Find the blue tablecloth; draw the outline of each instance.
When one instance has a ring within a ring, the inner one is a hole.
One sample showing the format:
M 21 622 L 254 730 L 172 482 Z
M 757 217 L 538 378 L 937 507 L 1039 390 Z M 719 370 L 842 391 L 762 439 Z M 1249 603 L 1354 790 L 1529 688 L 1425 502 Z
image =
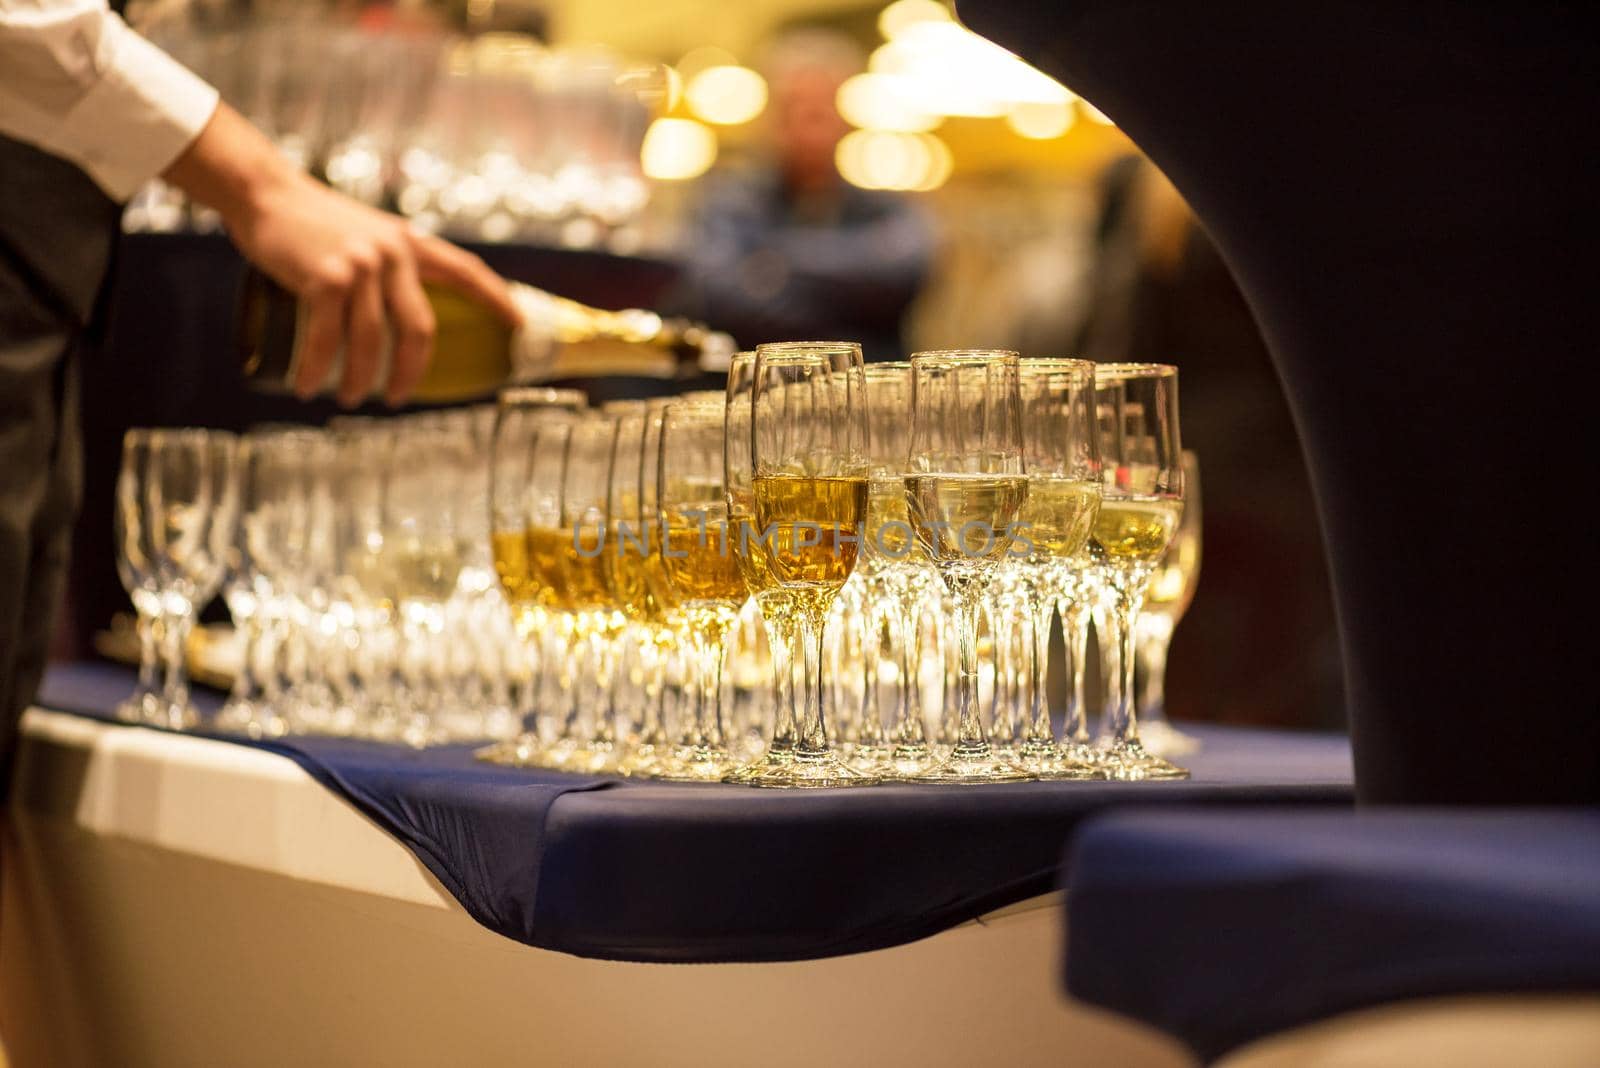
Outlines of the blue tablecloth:
M 1069 850 L 1067 987 L 1075 997 L 1133 1016 L 1178 1037 L 1207 1059 L 1254 1039 L 1349 1010 L 1408 998 L 1471 993 L 1600 990 L 1600 809 L 1481 809 L 1273 810 L 1118 811 L 1089 821 Z
M 1175 783 L 1031 783 L 965 788 L 898 785 L 859 790 L 775 793 L 732 786 L 628 782 L 477 765 L 464 745 L 419 752 L 375 743 L 305 737 L 251 744 L 288 756 L 403 842 L 479 922 L 519 942 L 591 957 L 656 962 L 777 961 L 818 958 L 903 944 L 1054 888 L 1063 844 L 1083 817 L 1114 806 L 1242 803 L 1350 805 L 1352 793 L 1348 743 L 1340 736 L 1201 727 L 1204 749 L 1190 761 L 1194 779 Z M 53 668 L 40 691 L 41 706 L 103 717 L 131 688 L 131 673 L 105 664 Z

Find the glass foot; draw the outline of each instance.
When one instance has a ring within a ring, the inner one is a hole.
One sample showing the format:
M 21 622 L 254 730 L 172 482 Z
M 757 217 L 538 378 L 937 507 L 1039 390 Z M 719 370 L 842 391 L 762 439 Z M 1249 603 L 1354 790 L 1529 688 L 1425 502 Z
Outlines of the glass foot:
M 796 753 L 784 766 L 776 767 L 757 779 L 744 781 L 746 785 L 769 788 L 808 789 L 856 787 L 876 785 L 881 778 L 848 766 L 832 749 L 817 753 Z
M 1037 777 L 1023 768 L 1000 757 L 987 747 L 978 750 L 963 752 L 956 748 L 943 760 L 918 774 L 909 777 L 907 781 L 930 784 L 975 784 L 1032 781 Z
M 1076 759 L 1061 748 L 1053 745 L 1024 746 L 1017 762 L 1022 768 L 1042 780 L 1084 780 L 1105 779 L 1104 771 L 1098 762 Z
M 665 763 L 658 777 L 666 781 L 691 782 L 720 782 L 739 765 L 725 749 L 719 746 L 698 746 L 681 753 L 675 753 Z
M 573 753 L 562 766 L 562 770 L 583 774 L 616 774 L 623 754 L 615 742 L 604 741 L 593 741 Z
M 1149 753 L 1138 742 L 1106 751 L 1104 756 L 1103 773 L 1107 778 L 1118 781 L 1180 780 L 1190 778 L 1189 771 L 1159 756 Z
M 636 747 L 619 761 L 616 769 L 619 774 L 630 777 L 655 778 L 660 776 L 664 768 L 667 755 L 663 747 L 655 744 L 643 744 Z
M 735 769 L 722 780 L 727 783 L 748 785 L 758 779 L 778 773 L 789 766 L 793 758 L 793 750 L 788 748 L 776 749 L 769 748 L 756 759 Z

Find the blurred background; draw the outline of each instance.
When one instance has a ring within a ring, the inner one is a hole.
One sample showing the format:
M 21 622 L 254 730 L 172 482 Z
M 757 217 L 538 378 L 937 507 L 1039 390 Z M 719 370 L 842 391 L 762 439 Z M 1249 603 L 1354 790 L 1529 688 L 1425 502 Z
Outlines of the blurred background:
M 1104 115 L 1064 86 L 961 27 L 938 0 L 750 0 L 736 5 L 705 0 L 458 0 L 380 5 L 154 0 L 128 5 L 130 21 L 214 84 L 292 158 L 337 188 L 466 244 L 507 275 L 601 307 L 645 306 L 700 318 L 750 347 L 763 341 L 826 337 L 860 341 L 869 359 L 894 359 L 927 347 L 1009 347 L 1025 354 L 1168 362 L 1182 367 L 1184 443 L 1201 459 L 1205 550 L 1197 594 L 1174 638 L 1167 682 L 1167 709 L 1175 718 L 1304 726 L 1342 726 L 1338 649 L 1314 509 L 1292 423 L 1263 343 L 1226 266 L 1173 188 Z M 254 393 L 245 386 L 231 346 L 240 264 L 210 215 L 156 182 L 129 205 L 101 355 L 86 372 L 86 494 L 61 655 L 80 654 L 126 603 L 112 565 L 110 500 L 121 433 L 130 423 L 241 427 L 272 420 L 322 422 L 333 408 Z M 596 400 L 681 387 L 647 379 L 581 382 Z

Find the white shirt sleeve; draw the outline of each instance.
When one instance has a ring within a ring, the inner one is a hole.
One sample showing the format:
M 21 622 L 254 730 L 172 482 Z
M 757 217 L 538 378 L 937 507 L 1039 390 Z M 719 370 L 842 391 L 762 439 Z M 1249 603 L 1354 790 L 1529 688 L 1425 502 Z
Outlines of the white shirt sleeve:
M 0 0 L 0 132 L 78 164 L 111 198 L 124 202 L 149 179 L 161 173 L 195 138 L 216 110 L 218 92 L 134 31 L 101 0 Z

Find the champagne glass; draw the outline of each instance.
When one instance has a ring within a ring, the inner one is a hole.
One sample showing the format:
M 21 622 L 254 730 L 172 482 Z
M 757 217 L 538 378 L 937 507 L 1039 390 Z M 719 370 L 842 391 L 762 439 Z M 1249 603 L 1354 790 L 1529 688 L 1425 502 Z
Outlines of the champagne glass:
M 605 770 L 620 772 L 632 749 L 644 733 L 649 715 L 642 706 L 644 676 L 653 664 L 654 638 L 652 628 L 659 621 L 644 572 L 649 552 L 649 532 L 640 510 L 639 457 L 650 407 L 643 401 L 614 401 L 604 407 L 616 421 L 607 456 L 605 507 L 606 534 L 602 555 L 602 574 L 611 600 L 612 614 L 618 625 L 613 654 L 607 718 L 617 736 L 614 757 Z
M 165 636 L 165 677 L 157 711 L 158 724 L 176 729 L 193 728 L 200 718 L 191 701 L 187 681 L 186 648 L 195 617 L 217 591 L 229 542 L 233 534 L 235 436 L 221 431 L 189 430 L 154 431 L 150 437 L 149 472 L 145 485 L 144 516 L 150 535 L 151 556 L 168 625 Z
M 1024 603 L 1031 618 L 1031 672 L 1027 683 L 1032 705 L 1019 750 L 1021 764 L 1040 778 L 1093 778 L 1099 773 L 1095 765 L 1060 747 L 1053 736 L 1046 684 L 1050 629 L 1059 603 L 1076 609 L 1089 539 L 1100 510 L 1100 463 L 1095 428 L 1095 368 L 1089 361 L 1051 358 L 1023 359 L 1019 366 L 1024 453 L 1029 489 L 1016 546 Z
M 651 632 L 650 658 L 645 678 L 643 722 L 638 743 L 618 767 L 623 774 L 655 778 L 665 770 L 672 751 L 668 699 L 682 692 L 667 685 L 673 665 L 686 670 L 685 658 L 680 655 L 688 645 L 687 622 L 679 600 L 667 576 L 662 556 L 663 541 L 658 506 L 660 443 L 665 411 L 672 401 L 661 397 L 647 402 L 641 434 L 637 477 L 639 521 L 644 525 L 645 550 L 642 560 L 646 599 L 646 620 Z M 691 744 L 686 736 L 683 745 Z
M 479 755 L 492 760 L 510 759 L 522 747 L 525 760 L 537 746 L 534 718 L 535 682 L 544 665 L 537 653 L 548 624 L 550 592 L 533 567 L 528 521 L 531 465 L 537 448 L 539 424 L 548 420 L 565 418 L 586 408 L 586 399 L 582 391 L 531 387 L 509 387 L 498 392 L 489 446 L 489 523 L 492 561 L 513 620 L 513 635 L 526 654 L 527 673 L 519 692 L 518 712 L 523 729 L 516 739 L 485 748 Z
M 563 690 L 571 690 L 575 681 L 570 675 L 577 632 L 575 615 L 569 598 L 562 552 L 571 545 L 571 536 L 561 529 L 562 484 L 568 443 L 576 418 L 546 418 L 537 424 L 528 448 L 524 521 L 528 546 L 530 588 L 536 591 L 542 610 L 556 622 L 551 636 L 536 632 L 536 637 L 545 640 L 541 655 L 543 666 L 533 718 L 517 741 L 511 762 L 521 765 L 557 766 L 576 744 L 567 727 L 567 709 L 560 704 Z
M 1198 749 L 1198 740 L 1174 727 L 1165 714 L 1165 680 L 1168 652 L 1175 628 L 1193 599 L 1198 579 L 1202 545 L 1200 479 L 1197 455 L 1190 449 L 1183 452 L 1184 507 L 1179 527 L 1149 583 L 1143 612 L 1139 615 L 1136 644 L 1139 687 L 1137 710 L 1140 737 L 1147 749 L 1160 756 L 1180 756 Z
M 615 638 L 622 624 L 606 582 L 607 477 L 617 420 L 607 414 L 592 414 L 577 419 L 567 438 L 561 493 L 562 566 L 569 606 L 575 611 L 578 635 L 585 656 L 577 686 L 573 687 L 569 728 L 576 743 L 564 750 L 561 767 L 590 773 L 614 770 L 618 755 L 614 727 L 609 721 L 608 684 L 612 672 Z
M 214 724 L 216 730 L 258 737 L 266 735 L 260 664 L 272 647 L 267 625 L 272 594 L 261 562 L 265 500 L 271 448 L 257 435 L 247 435 L 239 444 L 237 470 L 238 515 L 236 533 L 227 554 L 223 596 L 241 640 L 241 658 L 230 695 Z
M 164 614 L 143 503 L 150 471 L 151 440 L 154 431 L 135 427 L 125 432 L 115 493 L 114 530 L 117 551 L 116 564 L 118 575 L 134 606 L 139 647 L 139 671 L 135 691 L 116 708 L 117 718 L 134 722 L 155 719 L 159 705 L 157 691 L 158 645 L 162 643 Z
M 790 592 L 804 636 L 805 699 L 793 756 L 779 776 L 754 780 L 752 784 L 809 787 L 869 785 L 879 780 L 846 764 L 830 743 L 823 705 L 826 626 L 834 601 L 856 566 L 866 520 L 869 469 L 865 377 L 859 345 L 853 343 L 799 342 L 758 346 L 753 368 L 751 431 L 755 533 L 740 551 L 760 555 L 777 584 Z
M 443 691 L 445 607 L 457 587 L 463 559 L 461 540 L 464 475 L 472 452 L 462 430 L 418 420 L 395 435 L 386 476 L 384 500 L 384 551 L 402 627 L 400 670 L 406 684 L 399 724 L 400 740 L 419 748 L 441 739 L 439 717 L 446 695 Z
M 730 519 L 738 533 L 740 549 L 738 559 L 746 582 L 760 612 L 769 643 L 775 705 L 773 729 L 764 753 L 754 762 L 731 773 L 728 781 L 751 782 L 767 778 L 786 785 L 787 767 L 794 755 L 796 725 L 793 678 L 799 642 L 797 594 L 776 581 L 765 554 L 752 550 L 756 531 L 753 463 L 750 454 L 752 442 L 752 412 L 755 352 L 740 352 L 733 357 L 728 374 L 724 433 L 725 480 Z
M 951 596 L 956 610 L 959 696 L 956 739 L 945 759 L 913 777 L 918 782 L 978 783 L 1028 780 L 1034 775 L 993 752 L 979 713 L 978 615 L 999 566 L 1011 551 L 1016 525 L 1028 495 L 1021 428 L 1017 354 L 991 350 L 948 350 L 912 355 L 912 433 L 905 486 L 909 519 L 917 539 Z
M 1118 664 L 1117 689 L 1110 711 L 1110 743 L 1101 763 L 1109 777 L 1134 780 L 1184 778 L 1189 772 L 1147 751 L 1139 740 L 1134 687 L 1134 638 L 1150 579 L 1177 531 L 1183 508 L 1183 477 L 1178 408 L 1178 376 L 1176 367 L 1151 364 L 1102 364 L 1096 371 L 1096 402 L 1102 465 L 1102 502 L 1093 530 L 1093 551 L 1100 566 L 1108 602 L 1106 638 Z
M 666 577 L 686 619 L 699 664 L 697 714 L 687 742 L 663 765 L 662 778 L 690 781 L 719 781 L 737 766 L 726 747 L 721 682 L 726 639 L 748 594 L 729 522 L 723 471 L 724 402 L 682 403 L 668 406 L 663 414 L 658 469 L 657 512 L 663 539 L 661 558 Z

